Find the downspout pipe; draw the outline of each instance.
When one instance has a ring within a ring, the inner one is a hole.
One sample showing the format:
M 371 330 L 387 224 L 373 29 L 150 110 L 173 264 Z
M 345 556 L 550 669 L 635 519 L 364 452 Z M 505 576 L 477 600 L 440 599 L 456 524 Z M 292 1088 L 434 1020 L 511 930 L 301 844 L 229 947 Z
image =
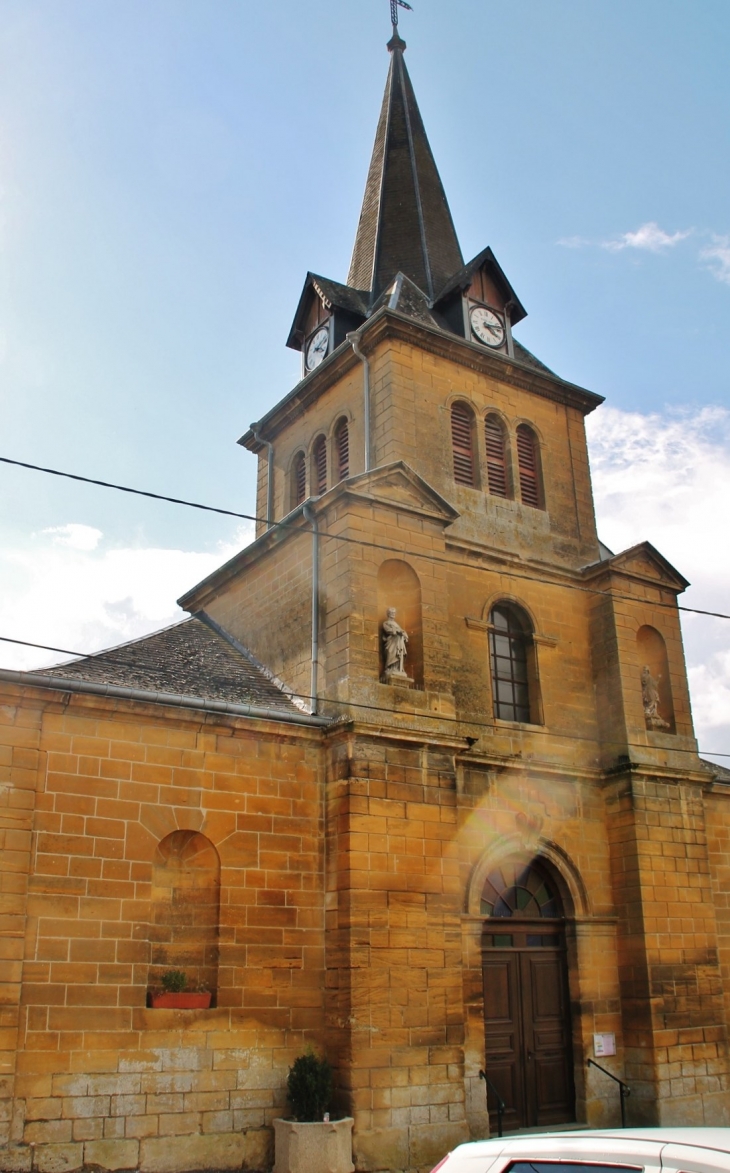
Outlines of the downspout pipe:
M 266 530 L 272 528 L 274 524 L 273 514 L 274 510 L 274 450 L 273 443 L 261 436 L 259 430 L 261 424 L 257 422 L 250 425 L 255 442 L 266 445 L 268 451 L 267 474 L 267 494 L 266 517 Z
M 370 374 L 369 361 L 359 347 L 359 339 L 357 333 L 348 333 L 345 338 L 351 345 L 356 356 L 363 363 L 364 413 L 365 459 L 365 471 L 371 471 L 371 441 L 370 410 Z
M 319 530 L 317 520 L 309 503 L 304 503 L 303 508 L 303 515 L 312 527 L 312 580 L 311 625 L 312 629 L 311 642 L 311 683 L 310 687 L 312 716 L 316 716 L 318 711 L 318 702 L 317 691 L 318 687 L 319 629 Z

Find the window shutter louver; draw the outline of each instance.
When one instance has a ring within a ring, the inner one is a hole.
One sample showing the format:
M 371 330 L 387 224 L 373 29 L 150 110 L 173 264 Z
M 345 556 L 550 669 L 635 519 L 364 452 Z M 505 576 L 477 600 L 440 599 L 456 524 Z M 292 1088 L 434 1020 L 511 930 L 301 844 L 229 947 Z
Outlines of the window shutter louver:
M 298 506 L 305 500 L 306 490 L 306 471 L 305 458 L 303 453 L 298 453 L 295 459 L 294 470 L 294 507 Z
M 326 440 L 324 436 L 320 436 L 315 443 L 314 454 L 315 477 L 316 483 L 316 495 L 321 495 L 325 493 L 327 489 L 327 457 Z
M 336 436 L 337 468 L 339 481 L 346 479 L 349 474 L 349 432 L 347 420 L 343 420 L 337 425 Z
M 490 494 L 504 497 L 508 497 L 508 487 L 505 448 L 505 438 L 503 426 L 496 416 L 487 416 L 485 423 L 488 486 Z
M 520 425 L 517 429 L 517 447 L 521 498 L 524 504 L 537 508 L 541 506 L 537 456 L 535 435 L 527 425 Z
M 469 409 L 459 403 L 452 404 L 451 415 L 452 445 L 454 469 L 454 478 L 456 483 L 473 487 L 475 482 L 474 473 L 474 463 L 472 439 L 472 418 Z

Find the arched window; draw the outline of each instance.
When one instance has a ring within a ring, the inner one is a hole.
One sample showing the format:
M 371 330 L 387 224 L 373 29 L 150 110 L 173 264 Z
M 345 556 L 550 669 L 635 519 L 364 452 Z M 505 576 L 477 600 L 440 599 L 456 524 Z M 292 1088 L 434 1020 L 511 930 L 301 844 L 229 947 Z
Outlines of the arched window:
M 525 866 L 523 861 L 510 862 L 495 870 L 487 877 L 481 897 L 480 910 L 482 915 L 492 918 L 537 919 L 553 919 L 563 916 L 562 904 L 551 880 L 534 860 Z
M 325 435 L 320 435 L 315 442 L 313 450 L 313 474 L 312 478 L 314 486 L 314 491 L 317 496 L 324 494 L 327 489 L 327 447 Z
M 533 650 L 530 626 L 525 615 L 516 608 L 504 603 L 494 607 L 490 616 L 490 651 L 494 714 L 499 719 L 515 722 L 530 723 L 533 718 L 533 710 L 537 705 L 531 705 L 531 676 L 534 691 L 534 666 L 531 662 Z
M 292 467 L 292 490 L 291 497 L 293 509 L 304 501 L 306 496 L 306 466 L 305 457 L 303 451 L 296 454 Z
M 347 420 L 343 418 L 338 423 L 335 430 L 335 447 L 337 471 L 337 478 L 338 482 L 346 479 L 349 475 L 349 432 Z
M 499 417 L 493 413 L 486 417 L 485 424 L 485 431 L 487 462 L 487 477 L 489 493 L 496 496 L 508 497 L 508 480 L 505 435 L 504 427 Z
M 454 474 L 455 483 L 473 487 L 475 483 L 475 465 L 473 447 L 473 416 L 471 410 L 464 403 L 454 402 L 451 408 L 451 428 Z
M 539 465 L 539 451 L 537 438 L 533 430 L 527 424 L 520 424 L 517 429 L 517 449 L 521 499 L 524 504 L 541 509 L 543 504 Z

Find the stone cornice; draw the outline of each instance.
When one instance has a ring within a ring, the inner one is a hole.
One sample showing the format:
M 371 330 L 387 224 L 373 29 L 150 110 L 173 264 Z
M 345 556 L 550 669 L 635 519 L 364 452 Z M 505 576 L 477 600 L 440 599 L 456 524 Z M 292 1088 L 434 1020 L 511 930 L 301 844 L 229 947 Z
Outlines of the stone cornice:
M 381 343 L 388 339 L 409 343 L 421 349 L 469 369 L 588 414 L 603 402 L 604 398 L 548 372 L 538 370 L 513 358 L 487 350 L 478 344 L 424 324 L 384 306 L 359 329 L 358 336 L 361 350 L 368 355 Z M 255 430 L 262 439 L 271 441 L 311 404 L 359 363 L 349 343 L 343 342 L 318 368 L 298 383 L 296 387 L 259 420 Z M 255 453 L 261 451 L 263 445 L 249 428 L 237 442 Z

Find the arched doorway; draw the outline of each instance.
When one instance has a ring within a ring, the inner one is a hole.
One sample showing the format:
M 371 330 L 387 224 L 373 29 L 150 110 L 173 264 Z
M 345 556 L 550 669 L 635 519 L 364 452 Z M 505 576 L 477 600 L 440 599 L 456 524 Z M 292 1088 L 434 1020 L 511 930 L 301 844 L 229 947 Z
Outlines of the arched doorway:
M 575 1120 L 575 1105 L 563 906 L 557 887 L 546 864 L 537 857 L 525 865 L 524 859 L 504 863 L 488 875 L 482 892 L 480 910 L 486 918 L 482 938 L 486 1073 L 505 1103 L 504 1128 L 544 1127 Z M 490 1117 L 496 1125 L 496 1104 L 489 1094 Z

